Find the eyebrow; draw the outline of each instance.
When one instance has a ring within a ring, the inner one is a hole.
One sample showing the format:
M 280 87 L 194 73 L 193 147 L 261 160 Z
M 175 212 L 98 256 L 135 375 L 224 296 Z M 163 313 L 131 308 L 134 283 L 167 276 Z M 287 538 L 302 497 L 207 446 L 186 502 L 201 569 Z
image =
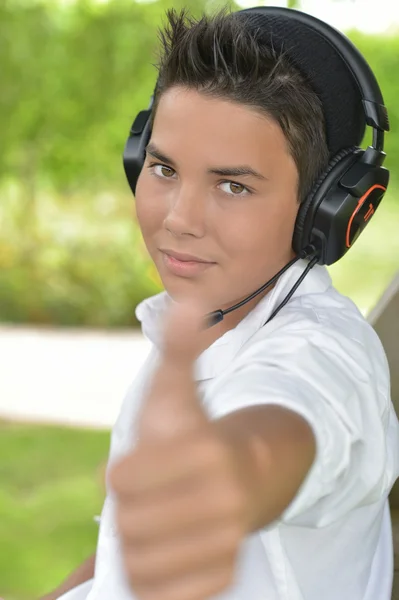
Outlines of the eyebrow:
M 267 177 L 256 171 L 252 168 L 246 165 L 241 166 L 231 167 L 219 167 L 209 168 L 207 171 L 208 174 L 215 174 L 221 176 L 231 176 L 235 177 L 246 176 L 252 176 L 260 180 L 267 180 Z M 176 165 L 172 159 L 159 150 L 153 142 L 150 142 L 146 147 L 146 152 L 162 162 L 168 164 L 176 169 Z

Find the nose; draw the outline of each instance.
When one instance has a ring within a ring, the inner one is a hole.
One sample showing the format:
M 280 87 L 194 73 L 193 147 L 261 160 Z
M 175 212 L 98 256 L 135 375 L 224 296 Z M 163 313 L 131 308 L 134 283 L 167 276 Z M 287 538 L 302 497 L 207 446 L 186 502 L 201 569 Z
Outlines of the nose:
M 190 235 L 199 238 L 203 237 L 205 233 L 205 209 L 204 192 L 201 193 L 196 186 L 192 186 L 182 185 L 178 191 L 176 189 L 170 204 L 168 213 L 164 221 L 164 226 L 172 235 L 177 236 Z

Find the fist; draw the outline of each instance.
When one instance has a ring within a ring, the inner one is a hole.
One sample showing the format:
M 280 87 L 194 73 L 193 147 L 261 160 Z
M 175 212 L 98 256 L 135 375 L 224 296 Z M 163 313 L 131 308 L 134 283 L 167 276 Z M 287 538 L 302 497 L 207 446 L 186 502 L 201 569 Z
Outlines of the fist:
M 140 600 L 202 600 L 221 592 L 234 583 L 237 555 L 241 542 L 247 531 L 247 504 L 245 492 L 235 472 L 235 463 L 228 448 L 209 427 L 209 431 L 198 431 L 170 442 L 138 447 L 135 452 L 123 459 L 112 471 L 111 484 L 118 496 L 117 525 L 120 534 L 125 571 L 132 588 Z

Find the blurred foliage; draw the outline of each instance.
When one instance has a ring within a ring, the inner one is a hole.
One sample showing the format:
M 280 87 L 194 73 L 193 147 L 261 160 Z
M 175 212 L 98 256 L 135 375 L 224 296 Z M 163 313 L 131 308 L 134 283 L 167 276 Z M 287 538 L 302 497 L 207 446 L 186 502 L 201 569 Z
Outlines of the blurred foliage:
M 0 128 L 2 135 L 0 156 L 0 321 L 100 326 L 122 326 L 135 324 L 134 307 L 143 298 L 160 290 L 160 284 L 155 270 L 148 260 L 139 230 L 132 214 L 133 199 L 124 176 L 121 155 L 131 124 L 137 112 L 147 106 L 156 78 L 157 27 L 161 24 L 166 8 L 187 6 L 194 15 L 211 11 L 225 3 L 214 0 L 159 0 L 153 3 L 137 4 L 131 0 L 115 0 L 98 4 L 85 0 L 64 4 L 51 0 L 0 0 Z M 396 79 L 391 75 L 399 71 L 399 38 L 354 34 L 350 36 L 367 57 L 381 84 L 389 111 L 393 133 L 387 136 L 387 165 L 393 168 L 392 181 L 399 184 L 399 170 L 395 167 L 399 158 L 399 106 L 396 100 Z
M 43 188 L 35 201 L 36 212 L 27 223 L 19 187 L 10 186 L 3 193 L 3 201 L 0 212 L 5 227 L 0 238 L 0 314 L 5 321 L 69 325 L 79 324 L 121 326 L 135 323 L 134 308 L 138 302 L 154 292 L 160 286 L 155 269 L 149 261 L 138 228 L 133 221 L 130 204 L 133 200 L 117 197 L 110 193 L 88 193 L 82 190 L 68 198 L 56 196 L 54 192 L 47 194 Z
M 2 483 L 0 490 L 0 538 L 3 550 L 0 554 L 0 593 L 8 600 L 32 600 L 55 588 L 85 559 L 94 553 L 98 535 L 98 526 L 92 518 L 101 513 L 105 493 L 104 480 L 104 466 L 108 455 L 109 435 L 108 431 L 94 431 L 34 425 L 14 424 L 0 421 L 0 479 Z

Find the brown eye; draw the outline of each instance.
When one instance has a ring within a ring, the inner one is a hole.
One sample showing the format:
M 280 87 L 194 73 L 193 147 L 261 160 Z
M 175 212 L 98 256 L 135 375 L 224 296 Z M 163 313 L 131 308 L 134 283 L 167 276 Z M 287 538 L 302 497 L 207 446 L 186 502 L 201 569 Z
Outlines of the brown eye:
M 175 173 L 175 171 L 171 168 L 165 165 L 158 163 L 149 163 L 148 168 L 152 174 L 156 176 L 161 179 L 172 178 L 172 177 Z
M 238 183 L 232 182 L 230 182 L 230 188 L 234 195 L 235 194 L 239 194 L 243 192 L 246 188 L 242 185 Z
M 173 170 L 170 168 L 163 165 L 161 166 L 160 164 L 162 176 L 169 178 L 172 174 L 173 176 Z
M 235 196 L 243 198 L 252 194 L 253 192 L 243 185 L 237 182 L 231 181 L 225 181 L 218 185 L 223 192 L 229 196 Z

